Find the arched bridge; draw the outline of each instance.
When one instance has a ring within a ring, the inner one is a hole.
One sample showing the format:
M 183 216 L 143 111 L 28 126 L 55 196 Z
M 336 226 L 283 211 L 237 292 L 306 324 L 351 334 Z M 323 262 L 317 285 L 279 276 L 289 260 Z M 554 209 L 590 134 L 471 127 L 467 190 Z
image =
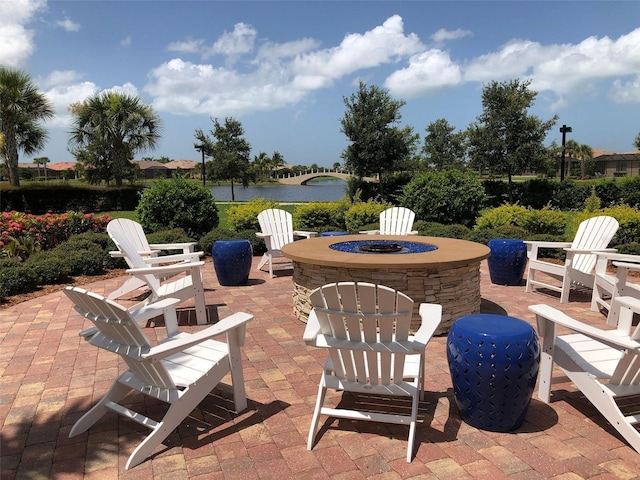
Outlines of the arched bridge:
M 317 172 L 307 173 L 278 178 L 278 183 L 289 185 L 304 185 L 311 180 L 321 177 L 331 177 L 343 180 L 347 180 L 353 177 L 353 174 L 339 172 L 327 171 L 315 171 Z M 363 179 L 370 182 L 378 180 L 374 178 L 366 177 Z

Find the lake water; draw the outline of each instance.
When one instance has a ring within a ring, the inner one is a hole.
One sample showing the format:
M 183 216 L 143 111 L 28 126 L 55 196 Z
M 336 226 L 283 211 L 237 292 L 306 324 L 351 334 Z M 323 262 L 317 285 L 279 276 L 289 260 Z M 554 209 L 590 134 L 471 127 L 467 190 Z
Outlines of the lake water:
M 281 185 L 273 185 L 261 186 L 251 185 L 245 189 L 242 186 L 234 185 L 235 200 L 240 201 L 250 200 L 254 198 L 263 198 L 283 202 L 337 201 L 341 199 L 345 194 L 346 182 L 341 180 L 330 180 L 319 182 L 310 182 L 306 185 L 297 186 Z M 215 200 L 218 201 L 231 201 L 231 186 L 217 186 L 210 189 Z

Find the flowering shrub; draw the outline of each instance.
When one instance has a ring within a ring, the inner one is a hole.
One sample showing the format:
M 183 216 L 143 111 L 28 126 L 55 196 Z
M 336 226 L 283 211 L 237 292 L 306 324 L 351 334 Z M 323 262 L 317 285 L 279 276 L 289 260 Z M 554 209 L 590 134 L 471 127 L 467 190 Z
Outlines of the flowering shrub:
M 42 250 L 48 250 L 67 240 L 71 235 L 91 231 L 98 233 L 105 232 L 111 217 L 105 214 L 85 214 L 78 212 L 69 212 L 61 214 L 32 215 L 14 211 L 2 213 L 0 217 L 0 250 L 4 250 L 5 246 L 14 239 L 21 239 L 21 241 L 31 241 Z

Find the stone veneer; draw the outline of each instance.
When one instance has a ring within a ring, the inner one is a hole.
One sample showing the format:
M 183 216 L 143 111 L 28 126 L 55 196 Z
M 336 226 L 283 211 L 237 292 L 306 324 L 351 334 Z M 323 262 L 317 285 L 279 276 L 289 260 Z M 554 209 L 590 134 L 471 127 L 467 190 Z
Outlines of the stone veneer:
M 416 331 L 421 322 L 418 312 L 420 303 L 434 303 L 441 304 L 443 308 L 442 320 L 436 334 L 447 334 L 454 320 L 462 316 L 480 312 L 481 297 L 480 292 L 480 261 L 456 266 L 427 267 L 421 266 L 417 268 L 406 267 L 400 268 L 369 269 L 328 266 L 294 261 L 294 289 L 293 296 L 294 312 L 301 321 L 306 322 L 311 308 L 309 295 L 312 290 L 329 283 L 341 281 L 359 281 L 385 285 L 405 293 L 415 301 L 412 322 L 412 330 Z

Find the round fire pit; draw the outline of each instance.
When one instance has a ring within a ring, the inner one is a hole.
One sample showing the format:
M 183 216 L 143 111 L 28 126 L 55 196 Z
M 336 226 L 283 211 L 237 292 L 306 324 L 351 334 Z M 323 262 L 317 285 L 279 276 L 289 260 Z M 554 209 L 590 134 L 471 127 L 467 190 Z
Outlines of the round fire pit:
M 411 328 L 416 331 L 421 321 L 418 312 L 420 303 L 435 303 L 443 305 L 443 315 L 438 334 L 447 333 L 453 321 L 462 316 L 480 312 L 480 262 L 489 256 L 490 251 L 487 246 L 469 241 L 437 237 L 368 235 L 365 240 L 361 234 L 336 237 L 318 237 L 292 242 L 282 248 L 283 255 L 293 260 L 294 269 L 293 276 L 294 290 L 293 294 L 294 312 L 301 321 L 306 322 L 311 308 L 309 295 L 312 290 L 329 283 L 341 281 L 358 281 L 385 285 L 409 295 L 415 302 Z

